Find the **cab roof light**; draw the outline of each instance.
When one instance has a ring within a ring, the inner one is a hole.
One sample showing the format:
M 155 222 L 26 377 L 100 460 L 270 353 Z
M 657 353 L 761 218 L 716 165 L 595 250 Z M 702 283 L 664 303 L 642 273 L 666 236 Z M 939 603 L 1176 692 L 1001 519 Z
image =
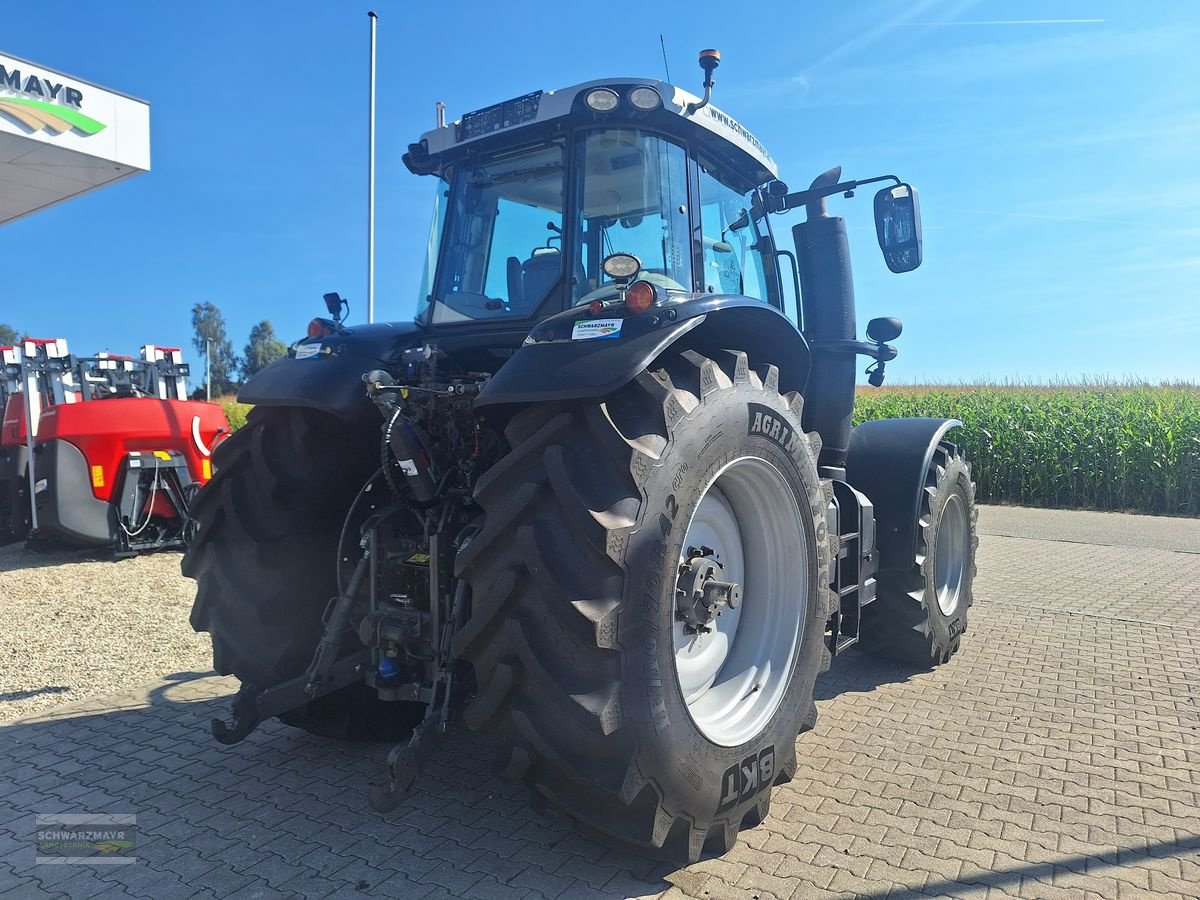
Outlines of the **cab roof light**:
M 619 105 L 620 98 L 616 92 L 608 88 L 597 88 L 589 92 L 585 98 L 586 105 L 595 112 L 610 112 Z
M 632 88 L 629 94 L 629 101 L 636 108 L 645 111 L 649 111 L 657 109 L 662 106 L 662 99 L 660 94 L 654 88 L 643 86 Z

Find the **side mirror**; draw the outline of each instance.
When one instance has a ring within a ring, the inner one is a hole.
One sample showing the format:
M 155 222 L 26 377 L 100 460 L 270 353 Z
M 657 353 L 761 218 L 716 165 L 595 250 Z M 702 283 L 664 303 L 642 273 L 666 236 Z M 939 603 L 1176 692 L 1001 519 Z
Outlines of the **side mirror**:
M 866 331 L 867 337 L 872 341 L 878 344 L 886 343 L 896 339 L 901 335 L 903 326 L 899 319 L 892 317 L 872 318 L 868 323 Z
M 882 189 L 874 197 L 874 210 L 878 241 L 888 267 L 894 273 L 908 272 L 916 269 L 922 262 L 922 236 L 918 196 L 915 188 L 907 184 L 902 184 Z

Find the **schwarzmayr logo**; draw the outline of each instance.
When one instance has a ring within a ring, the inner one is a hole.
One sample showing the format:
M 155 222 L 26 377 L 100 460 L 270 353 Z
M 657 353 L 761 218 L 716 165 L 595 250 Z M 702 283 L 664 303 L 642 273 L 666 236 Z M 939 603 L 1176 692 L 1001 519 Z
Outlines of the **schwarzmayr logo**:
M 84 96 L 80 90 L 31 74 L 24 77 L 19 69 L 10 70 L 0 63 L 0 91 L 7 92 L 0 95 L 0 114 L 18 122 L 34 132 L 44 130 L 57 134 L 73 129 L 85 135 L 93 135 L 106 128 L 104 124 L 83 114 L 80 110 Z M 21 96 L 8 96 L 8 90 Z

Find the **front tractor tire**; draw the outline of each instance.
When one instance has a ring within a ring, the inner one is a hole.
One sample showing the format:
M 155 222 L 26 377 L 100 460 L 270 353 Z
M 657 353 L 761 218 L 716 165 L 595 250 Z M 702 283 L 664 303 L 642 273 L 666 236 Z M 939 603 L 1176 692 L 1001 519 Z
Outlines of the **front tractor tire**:
M 927 669 L 947 662 L 959 650 L 973 600 L 978 513 L 970 465 L 954 445 L 943 441 L 935 449 L 921 488 L 915 557 L 880 570 L 877 575 L 877 600 L 863 609 L 861 648 L 870 653 Z
M 245 684 L 261 690 L 302 674 L 308 667 L 323 630 L 322 615 L 338 589 L 336 580 L 338 544 L 343 522 L 358 491 L 378 465 L 378 437 L 365 428 L 354 429 L 331 416 L 313 410 L 289 407 L 253 409 L 243 427 L 214 450 L 214 477 L 197 495 L 189 512 L 197 529 L 182 563 L 183 574 L 199 582 L 191 617 L 193 629 L 212 635 L 214 670 L 236 676 Z M 411 727 L 413 716 L 406 704 L 383 704 L 365 684 L 354 684 L 280 717 L 287 723 L 317 734 L 341 738 L 389 740 Z
M 795 739 L 815 724 L 814 681 L 830 660 L 823 636 L 834 598 L 828 583 L 831 547 L 825 526 L 830 487 L 818 480 L 815 441 L 802 433 L 800 395 L 779 396 L 775 367 L 752 371 L 744 353 L 728 352 L 713 360 L 690 351 L 671 358 L 604 400 L 528 408 L 515 415 L 505 432 L 512 451 L 480 479 L 475 497 L 486 513 L 484 528 L 459 554 L 456 571 L 473 588 L 473 615 L 454 640 L 455 654 L 473 664 L 479 689 L 465 711 L 467 724 L 501 736 L 501 771 L 532 786 L 535 800 L 564 812 L 585 827 L 683 860 L 730 849 L 741 829 L 765 818 L 773 785 L 790 780 L 796 768 Z

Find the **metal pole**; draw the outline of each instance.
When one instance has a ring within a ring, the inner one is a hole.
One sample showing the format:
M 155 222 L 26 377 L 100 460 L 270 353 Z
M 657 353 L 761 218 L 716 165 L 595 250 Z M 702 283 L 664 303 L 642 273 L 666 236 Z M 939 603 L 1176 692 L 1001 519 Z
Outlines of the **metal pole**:
M 29 502 L 31 531 L 38 531 L 38 522 L 36 504 L 36 478 L 34 458 L 35 454 L 35 422 L 40 419 L 41 401 L 37 374 L 30 365 L 30 361 L 23 352 L 23 373 L 25 377 L 24 389 L 25 393 L 24 401 L 27 459 L 28 498 Z M 37 418 L 35 418 L 33 407 L 37 403 Z
M 369 106 L 368 201 L 367 291 L 367 321 L 371 324 L 374 320 L 374 271 L 375 237 L 374 205 L 375 199 L 375 117 L 376 95 L 376 39 L 377 15 L 371 10 L 368 14 L 370 22 Z
M 205 373 L 206 397 L 206 401 L 211 402 L 211 368 L 210 339 L 206 338 L 205 343 L 206 364 Z

